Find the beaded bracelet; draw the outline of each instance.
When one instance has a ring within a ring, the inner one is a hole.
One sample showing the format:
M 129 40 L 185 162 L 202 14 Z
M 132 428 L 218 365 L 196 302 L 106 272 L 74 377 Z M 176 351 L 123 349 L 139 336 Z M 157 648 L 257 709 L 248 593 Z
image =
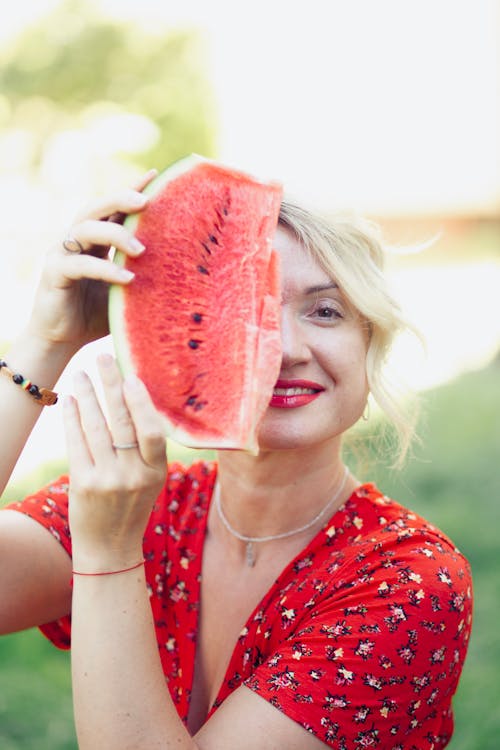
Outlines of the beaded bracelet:
M 30 381 L 26 379 L 20 373 L 16 373 L 11 370 L 3 359 L 0 359 L 0 373 L 4 373 L 11 378 L 11 380 L 22 388 L 41 406 L 49 406 L 55 404 L 58 399 L 57 393 L 43 387 L 39 387 Z

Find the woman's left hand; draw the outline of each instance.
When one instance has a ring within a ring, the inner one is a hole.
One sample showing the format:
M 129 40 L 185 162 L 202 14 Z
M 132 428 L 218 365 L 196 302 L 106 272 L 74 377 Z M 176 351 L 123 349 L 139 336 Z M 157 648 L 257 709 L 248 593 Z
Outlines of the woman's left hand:
M 69 396 L 65 403 L 64 418 L 70 470 L 69 519 L 73 544 L 74 569 L 90 572 L 113 570 L 133 564 L 141 559 L 143 534 L 155 500 L 165 482 L 166 474 L 166 444 L 163 425 L 143 383 L 133 376 L 123 381 L 114 358 L 106 354 L 97 359 L 109 415 L 108 423 L 99 404 L 91 381 L 85 373 L 79 373 L 75 379 L 75 398 Z

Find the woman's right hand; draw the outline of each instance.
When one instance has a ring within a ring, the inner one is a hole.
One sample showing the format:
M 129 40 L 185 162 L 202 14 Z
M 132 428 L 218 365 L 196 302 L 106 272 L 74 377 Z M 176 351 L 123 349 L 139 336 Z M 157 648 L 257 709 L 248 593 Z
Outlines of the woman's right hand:
M 126 215 L 141 211 L 147 203 L 147 197 L 141 192 L 157 174 L 156 170 L 150 170 L 132 188 L 95 202 L 78 216 L 66 236 L 78 242 L 72 245 L 83 247 L 83 252 L 68 252 L 63 246 L 63 241 L 49 251 L 36 296 L 31 318 L 28 327 L 29 333 L 50 346 L 63 346 L 71 356 L 84 345 L 109 333 L 107 306 L 109 285 L 113 283 L 127 285 L 134 275 L 115 265 L 110 258 L 110 248 L 114 247 L 131 257 L 139 255 L 144 248 L 122 224 Z

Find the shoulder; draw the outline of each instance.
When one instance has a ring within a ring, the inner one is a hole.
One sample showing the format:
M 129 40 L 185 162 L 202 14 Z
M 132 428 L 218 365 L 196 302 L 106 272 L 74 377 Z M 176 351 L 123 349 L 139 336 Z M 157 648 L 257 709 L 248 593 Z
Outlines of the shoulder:
M 71 549 L 68 519 L 68 505 L 69 479 L 68 475 L 62 475 L 20 501 L 13 502 L 5 507 L 9 510 L 15 510 L 33 519 L 44 527 L 63 545 L 68 553 Z
M 268 625 L 270 648 L 245 684 L 304 725 L 313 727 L 318 738 L 335 747 L 342 741 L 348 746 L 378 741 L 388 748 L 407 741 L 409 733 L 416 744 L 432 734 L 445 736 L 451 731 L 450 700 L 455 690 L 466 653 L 471 624 L 472 602 L 470 570 L 467 561 L 445 534 L 417 514 L 380 493 L 374 485 L 362 485 L 324 527 L 317 539 L 294 564 L 301 575 L 280 587 L 278 600 L 281 610 Z M 270 621 L 274 611 L 264 613 Z
M 350 539 L 349 545 L 333 550 L 324 570 L 330 574 L 328 585 L 310 612 L 309 626 L 312 632 L 323 637 L 326 659 L 339 660 L 338 644 L 342 643 L 340 661 L 345 660 L 347 642 L 353 655 L 364 663 L 372 653 L 377 654 L 384 673 L 388 663 L 403 670 L 411 665 L 416 671 L 409 681 L 413 689 L 418 690 L 418 680 L 430 670 L 435 675 L 446 672 L 452 684 L 456 684 L 465 656 L 471 631 L 473 598 L 470 565 L 465 557 L 442 531 L 417 514 L 384 495 L 373 485 L 365 485 L 358 490 L 346 506 L 343 528 Z
M 410 631 L 419 634 L 421 641 L 436 638 L 446 641 L 450 652 L 458 644 L 463 658 L 470 633 L 472 617 L 472 581 L 469 562 L 445 534 L 417 514 L 383 495 L 372 485 L 365 485 L 355 492 L 343 508 L 335 514 L 316 539 L 294 562 L 287 575 L 277 582 L 274 599 L 277 604 L 286 600 L 286 628 L 278 624 L 272 639 L 276 644 L 291 636 L 302 640 L 305 634 L 324 643 L 326 659 L 336 652 L 336 647 L 330 648 L 338 638 L 363 640 L 374 635 L 379 643 L 405 638 Z M 349 644 L 355 653 L 358 641 Z
M 380 492 L 372 483 L 360 487 L 350 498 L 339 517 L 334 517 L 333 521 L 338 521 L 338 528 L 325 530 L 330 552 L 327 563 L 329 573 L 334 569 L 338 574 L 333 588 L 358 589 L 362 585 L 366 593 L 379 598 L 394 598 L 397 592 L 405 592 L 411 603 L 416 604 L 418 600 L 452 589 L 458 592 L 463 599 L 471 599 L 471 571 L 467 559 L 444 532 L 418 514 Z
M 420 516 L 384 495 L 373 485 L 364 485 L 355 491 L 343 507 L 337 511 L 313 540 L 292 562 L 277 580 L 268 599 L 269 605 L 279 611 L 284 601 L 288 615 L 285 629 L 277 628 L 280 638 L 306 625 L 336 622 L 338 617 L 367 617 L 369 611 L 375 619 L 384 621 L 389 633 L 396 622 L 393 617 L 401 616 L 401 624 L 408 618 L 414 623 L 435 620 L 438 616 L 447 621 L 456 620 L 454 627 L 468 629 L 470 625 L 472 602 L 472 583 L 470 567 L 466 558 L 443 532 Z
M 373 484 L 364 484 L 358 488 L 347 502 L 339 515 L 339 529 L 333 533 L 327 529 L 325 533 L 335 536 L 338 532 L 345 537 L 353 553 L 357 556 L 365 554 L 370 550 L 375 554 L 382 555 L 389 547 L 393 550 L 391 557 L 397 556 L 397 548 L 404 548 L 406 556 L 412 553 L 418 558 L 433 560 L 443 556 L 460 564 L 468 565 L 466 559 L 446 533 L 414 511 L 384 494 Z M 362 547 L 364 552 L 357 552 Z M 333 522 L 338 519 L 334 515 Z

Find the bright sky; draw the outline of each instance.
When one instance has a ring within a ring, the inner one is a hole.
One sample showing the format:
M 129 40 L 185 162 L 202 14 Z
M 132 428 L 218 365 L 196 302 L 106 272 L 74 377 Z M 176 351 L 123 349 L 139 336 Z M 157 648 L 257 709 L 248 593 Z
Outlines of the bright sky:
M 255 0 L 245 5 L 223 0 L 185 0 L 175 3 L 153 0 L 87 0 L 112 17 L 135 19 L 159 34 L 178 24 L 195 24 L 206 37 L 209 66 L 219 113 L 219 158 L 257 174 L 280 179 L 289 192 L 324 209 L 350 208 L 377 214 L 400 212 L 492 211 L 500 209 L 500 6 L 497 0 L 419 0 L 418 4 L 395 0 Z M 155 137 L 154 124 L 126 113 L 128 127 L 117 129 L 114 119 L 96 112 L 78 129 L 61 134 L 50 145 L 36 181 L 24 177 L 23 154 L 29 153 L 29 133 L 0 133 L 0 200 L 4 209 L 0 238 L 3 247 L 0 286 L 0 341 L 12 336 L 12 309 L 27 311 L 35 280 L 32 273 L 41 249 L 95 188 L 96 174 L 89 166 L 104 163 L 117 149 L 117 131 L 130 133 L 130 148 Z M 437 270 L 429 277 L 400 273 L 394 282 L 407 310 L 429 339 L 429 361 L 419 369 L 418 387 L 426 387 L 486 361 L 498 343 L 500 266 L 492 262 Z M 43 415 L 54 440 L 47 441 L 45 428 L 36 432 L 18 468 L 18 474 L 64 450 L 58 413 Z M 47 10 L 58 5 L 58 0 L 21 0 L 2 12 L 0 45 Z M 93 371 L 94 350 L 82 353 L 77 364 Z M 399 361 L 403 372 L 411 381 L 415 373 L 405 372 L 406 352 L 403 348 Z M 69 380 L 62 380 L 61 391 L 70 390 Z M 472 290 L 480 291 L 470 304 Z

